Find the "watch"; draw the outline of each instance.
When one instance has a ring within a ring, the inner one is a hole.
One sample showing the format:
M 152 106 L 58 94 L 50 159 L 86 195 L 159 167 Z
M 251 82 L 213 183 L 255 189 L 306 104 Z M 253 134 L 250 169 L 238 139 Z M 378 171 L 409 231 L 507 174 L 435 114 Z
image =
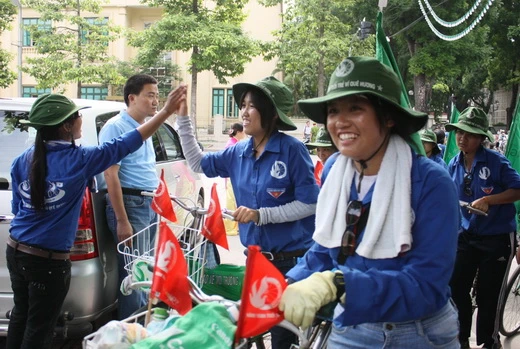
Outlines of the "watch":
M 334 279 L 333 277 L 333 282 L 337 289 L 337 293 L 336 300 L 341 303 L 341 298 L 345 293 L 345 283 L 344 276 L 342 272 L 335 272 Z

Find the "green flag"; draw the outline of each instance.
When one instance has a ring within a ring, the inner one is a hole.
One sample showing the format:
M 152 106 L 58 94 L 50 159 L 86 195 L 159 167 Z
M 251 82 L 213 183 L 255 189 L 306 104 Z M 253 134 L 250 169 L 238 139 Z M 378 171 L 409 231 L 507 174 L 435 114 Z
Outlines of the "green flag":
M 448 135 L 446 146 L 443 159 L 448 165 L 451 160 L 454 157 L 459 153 L 459 149 L 456 143 L 456 131 L 451 131 Z M 458 122 L 458 119 L 460 114 L 458 110 L 456 109 L 455 104 L 452 104 L 452 112 L 450 118 L 450 123 L 454 123 Z
M 515 170 L 520 173 L 520 93 L 519 93 L 511 125 L 506 147 L 505 155 L 508 159 Z M 517 231 L 520 226 L 520 201 L 515 202 L 517 214 L 516 218 L 517 224 Z
M 376 33 L 376 59 L 392 69 L 399 79 L 401 84 L 401 89 L 400 104 L 402 107 L 411 108 L 410 101 L 398 67 L 387 39 L 382 27 L 382 12 L 379 12 L 377 16 Z M 411 136 L 411 141 L 410 146 L 419 154 L 425 155 L 424 149 L 418 133 L 413 133 Z

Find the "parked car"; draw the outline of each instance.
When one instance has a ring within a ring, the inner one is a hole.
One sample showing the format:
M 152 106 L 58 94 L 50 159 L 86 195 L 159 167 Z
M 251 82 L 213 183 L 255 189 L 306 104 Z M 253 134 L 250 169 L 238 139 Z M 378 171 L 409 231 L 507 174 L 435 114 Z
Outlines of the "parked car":
M 86 189 L 74 245 L 71 252 L 72 274 L 70 289 L 64 303 L 57 333 L 67 337 L 79 338 L 91 332 L 95 321 L 111 313 L 116 308 L 118 286 L 116 245 L 106 223 L 104 193 L 97 191 L 95 186 Z M 12 217 L 11 208 L 12 192 L 10 169 L 13 159 L 33 144 L 36 131 L 20 124 L 15 120 L 27 117 L 35 98 L 13 98 L 0 100 L 0 165 L 0 246 L 5 246 Z M 193 204 L 204 204 L 204 190 L 201 178 L 190 170 L 184 158 L 178 135 L 171 125 L 165 123 L 153 136 L 153 143 L 156 151 L 157 169 L 158 173 L 164 168 L 165 180 L 171 194 L 192 199 Z M 126 107 L 124 103 L 74 99 L 77 105 L 92 107 L 81 111 L 83 118 L 82 137 L 78 142 L 83 145 L 97 145 L 99 132 L 107 120 Z M 0 336 L 6 336 L 9 320 L 9 313 L 13 306 L 13 296 L 5 256 L 5 248 L 0 250 Z M 188 218 L 183 210 L 174 205 L 180 225 Z M 103 179 L 101 173 L 93 184 Z

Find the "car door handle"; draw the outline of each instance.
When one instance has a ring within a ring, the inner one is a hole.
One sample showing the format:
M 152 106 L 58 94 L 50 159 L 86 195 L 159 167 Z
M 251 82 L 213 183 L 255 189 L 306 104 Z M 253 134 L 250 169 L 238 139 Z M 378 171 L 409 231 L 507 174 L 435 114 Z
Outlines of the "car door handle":
M 0 215 L 0 224 L 10 224 L 11 222 L 14 217 L 13 215 Z

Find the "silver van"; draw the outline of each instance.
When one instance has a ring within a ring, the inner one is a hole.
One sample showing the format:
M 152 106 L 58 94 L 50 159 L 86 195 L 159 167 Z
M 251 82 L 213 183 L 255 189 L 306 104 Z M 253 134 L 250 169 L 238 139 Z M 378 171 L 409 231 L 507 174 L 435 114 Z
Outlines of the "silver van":
M 85 192 L 76 238 L 71 252 L 72 274 L 70 289 L 64 303 L 61 316 L 56 331 L 58 335 L 71 338 L 81 338 L 96 328 L 98 320 L 110 315 L 117 308 L 117 294 L 118 288 L 116 245 L 106 223 L 104 194 L 88 187 Z M 5 246 L 12 217 L 11 208 L 12 192 L 10 170 L 13 159 L 33 144 L 36 130 L 22 126 L 15 120 L 27 117 L 35 98 L 0 99 L 0 246 Z M 157 167 L 158 174 L 163 169 L 170 194 L 191 199 L 195 203 L 204 204 L 204 188 L 201 178 L 190 170 L 184 158 L 178 135 L 171 125 L 165 123 L 153 136 L 153 142 L 156 153 Z M 99 132 L 107 120 L 126 107 L 125 103 L 76 99 L 76 105 L 92 107 L 81 111 L 83 118 L 82 137 L 78 142 L 83 145 L 97 145 Z M 9 313 L 13 306 L 13 296 L 5 256 L 5 247 L 0 252 L 0 336 L 6 336 L 9 320 Z M 188 218 L 182 209 L 174 206 L 179 223 Z

